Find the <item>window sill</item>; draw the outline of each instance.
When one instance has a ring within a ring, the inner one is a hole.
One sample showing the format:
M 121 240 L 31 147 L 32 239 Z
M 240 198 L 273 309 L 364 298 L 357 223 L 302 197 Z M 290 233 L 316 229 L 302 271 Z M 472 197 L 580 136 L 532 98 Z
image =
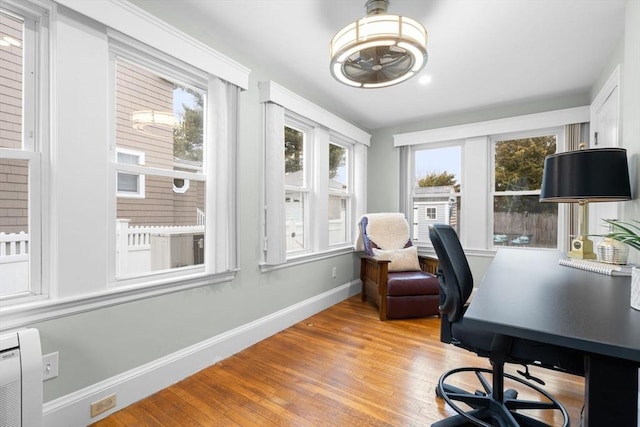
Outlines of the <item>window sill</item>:
M 12 329 L 23 327 L 36 322 L 40 322 L 71 315 L 135 301 L 152 297 L 229 281 L 235 278 L 236 270 L 215 274 L 197 274 L 178 280 L 167 281 L 150 285 L 142 285 L 112 288 L 102 292 L 68 298 L 39 300 L 16 304 L 0 308 L 0 316 L 2 320 L 0 332 Z
M 289 258 L 285 263 L 276 265 L 260 264 L 260 269 L 262 273 L 268 272 L 284 268 L 286 268 L 311 262 L 343 255 L 347 254 L 354 253 L 354 248 L 350 245 L 348 246 L 342 247 L 321 252 L 317 252 L 301 255 Z

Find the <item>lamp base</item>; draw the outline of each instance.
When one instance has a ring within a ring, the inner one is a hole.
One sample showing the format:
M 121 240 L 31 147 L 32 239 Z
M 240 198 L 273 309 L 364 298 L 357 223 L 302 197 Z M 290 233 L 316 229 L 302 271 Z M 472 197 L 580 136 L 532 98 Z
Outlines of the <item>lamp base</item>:
M 567 254 L 568 258 L 583 259 L 597 259 L 596 255 L 593 251 L 593 242 L 584 236 L 579 237 L 571 241 L 571 250 Z

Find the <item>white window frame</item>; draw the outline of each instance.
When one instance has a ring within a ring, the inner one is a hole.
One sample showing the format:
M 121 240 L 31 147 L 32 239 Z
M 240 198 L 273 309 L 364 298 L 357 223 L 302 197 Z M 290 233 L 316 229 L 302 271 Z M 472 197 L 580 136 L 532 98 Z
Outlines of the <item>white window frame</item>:
M 190 181 L 189 179 L 181 178 L 176 178 L 174 179 L 173 188 L 173 192 L 179 194 L 183 194 L 187 192 L 189 190 L 190 186 Z M 182 179 L 183 181 L 183 185 L 179 187 L 175 184 L 175 179 Z
M 348 238 L 354 234 L 353 228 L 355 227 L 354 219 L 352 214 L 354 194 L 353 193 L 353 182 L 354 150 L 355 146 L 353 142 L 337 134 L 330 133 L 329 144 L 327 147 L 327 156 L 329 153 L 329 145 L 335 145 L 345 149 L 347 157 L 347 164 L 346 162 L 347 174 L 346 178 L 347 184 L 347 190 L 328 189 L 328 197 L 333 196 L 339 197 L 345 201 L 345 233 L 347 241 L 343 242 L 339 242 L 331 244 L 329 240 L 329 247 L 339 247 L 349 243 Z
M 126 198 L 132 198 L 145 199 L 145 174 L 129 174 L 137 177 L 137 191 L 131 192 L 122 191 L 117 188 L 117 197 Z M 141 166 L 145 166 L 145 153 L 141 151 L 120 147 L 116 147 L 116 157 L 117 159 L 117 154 L 121 153 L 126 154 L 137 157 L 137 161 L 136 165 Z
M 417 175 L 415 168 L 416 163 L 415 158 L 416 152 L 420 151 L 452 147 L 461 147 L 461 156 L 460 161 L 462 166 L 464 165 L 464 141 L 454 140 L 456 141 L 437 142 L 412 146 L 407 150 L 409 158 L 406 160 L 408 173 L 405 178 L 406 182 L 406 186 L 408 193 L 406 198 L 408 205 L 405 209 L 405 214 L 412 227 L 419 222 L 418 214 L 418 210 L 414 208 L 415 204 L 414 200 L 415 196 L 415 182 Z M 412 233 L 415 245 L 431 249 L 432 246 L 430 241 L 419 240 L 419 237 L 414 228 Z M 460 180 L 460 189 L 456 193 L 452 193 L 456 198 L 460 197 L 461 201 L 464 188 L 464 167 L 461 167 Z M 460 223 L 459 225 L 460 229 L 464 225 Z M 431 220 L 427 218 L 425 212 L 425 220 Z M 403 202 L 400 206 L 404 206 Z M 460 217 L 458 220 L 461 221 Z
M 490 209 L 488 218 L 491 238 L 488 243 L 489 248 L 496 248 L 493 238 L 493 234 L 495 230 L 493 230 L 494 218 L 495 213 L 493 207 L 495 197 L 502 196 L 540 196 L 541 189 L 535 190 L 527 190 L 515 191 L 511 190 L 503 191 L 495 191 L 495 170 L 496 166 L 495 159 L 495 152 L 496 142 L 530 138 L 552 135 L 556 135 L 556 152 L 564 151 L 565 144 L 564 139 L 564 129 L 560 127 L 555 128 L 537 129 L 490 136 L 490 169 L 489 203 Z M 559 208 L 558 213 L 558 231 L 556 248 L 549 249 L 557 249 L 562 246 L 563 236 L 559 232 L 565 228 L 561 224 L 562 220 L 561 211 Z M 518 247 L 509 246 L 517 250 Z
M 1 8 L 8 13 L 24 20 L 24 30 L 22 43 L 23 53 L 23 104 L 22 132 L 23 144 L 22 149 L 0 148 L 0 158 L 27 161 L 29 170 L 28 184 L 29 204 L 28 218 L 29 232 L 28 252 L 29 264 L 28 291 L 0 297 L 0 308 L 20 304 L 40 301 L 47 298 L 50 292 L 49 275 L 44 273 L 48 270 L 49 259 L 43 249 L 48 244 L 46 226 L 47 220 L 44 195 L 47 190 L 43 185 L 47 181 L 42 177 L 49 176 L 48 167 L 50 131 L 49 106 L 49 36 L 49 20 L 53 13 L 53 7 L 48 3 L 38 1 L 4 0 Z
M 144 180 L 145 175 L 203 181 L 207 185 L 212 185 L 207 178 L 215 176 L 213 163 L 204 162 L 202 171 L 182 171 L 145 166 L 144 152 L 117 146 L 115 127 L 116 69 L 116 61 L 124 61 L 174 81 L 202 90 L 208 99 L 208 76 L 197 69 L 169 57 L 161 52 L 140 45 L 140 43 L 118 33 L 110 32 L 110 52 L 111 98 L 113 105 L 110 109 L 112 116 L 110 123 L 111 128 L 110 151 L 138 155 L 140 160 L 138 165 L 118 163 L 116 155 L 111 165 L 116 182 L 112 183 L 113 204 L 109 227 L 112 236 L 116 236 L 116 199 L 123 196 L 117 189 L 117 173 L 125 173 L 140 176 L 140 194 L 128 196 L 130 198 L 144 198 Z M 213 269 L 210 259 L 205 258 L 205 263 L 138 274 L 134 276 L 119 276 L 116 270 L 116 238 L 110 240 L 109 277 L 110 287 L 133 285 L 142 285 L 151 286 L 158 280 L 166 280 L 187 277 L 196 274 L 201 275 Z M 216 150 L 216 140 L 208 133 L 207 124 L 208 106 L 206 104 L 203 118 L 204 136 L 203 159 L 209 150 Z M 205 248 L 212 251 L 215 246 L 211 233 L 204 232 Z
M 298 249 L 287 249 L 287 257 L 292 257 L 297 255 L 309 253 L 312 249 L 311 243 L 313 240 L 311 225 L 315 217 L 314 213 L 315 199 L 314 195 L 316 184 L 313 179 L 315 166 L 314 157 L 314 148 L 316 144 L 313 137 L 313 124 L 293 114 L 285 112 L 285 119 L 284 126 L 298 131 L 304 134 L 303 145 L 303 185 L 297 186 L 284 184 L 285 193 L 290 191 L 302 194 L 303 199 L 302 201 L 304 209 L 303 214 L 303 233 L 304 243 L 302 248 Z M 293 237 L 287 236 L 288 240 Z
M 487 256 L 495 254 L 492 237 L 493 225 L 493 199 L 492 180 L 493 175 L 491 138 L 497 136 L 504 140 L 504 135 L 543 134 L 551 129 L 561 128 L 561 132 L 551 131 L 558 134 L 557 151 L 564 151 L 564 125 L 587 122 L 589 118 L 589 107 L 585 106 L 481 122 L 393 135 L 395 147 L 405 147 L 404 155 L 406 156 L 400 171 L 405 180 L 405 190 L 400 195 L 400 203 L 408 217 L 414 213 L 411 207 L 412 193 L 413 162 L 412 151 L 422 146 L 435 147 L 461 140 L 463 148 L 462 155 L 460 233 L 460 239 L 468 254 Z M 558 250 L 566 251 L 565 237 L 567 230 L 567 210 L 565 204 L 558 204 Z M 419 250 L 424 253 L 433 253 L 432 248 L 422 245 Z
M 358 218 L 365 213 L 366 201 L 366 152 L 370 139 L 369 134 L 313 104 L 273 82 L 260 82 L 260 100 L 264 107 L 264 135 L 265 139 L 263 193 L 265 209 L 263 215 L 263 260 L 260 267 L 263 271 L 353 252 L 355 224 Z M 303 123 L 310 127 L 306 143 L 310 144 L 306 153 L 310 158 L 304 172 L 310 174 L 307 215 L 308 232 L 305 238 L 309 240 L 305 251 L 286 252 L 284 225 L 284 177 L 283 134 L 285 123 Z M 348 205 L 349 238 L 353 240 L 329 246 L 328 222 L 329 170 L 329 142 L 347 147 L 351 145 L 350 174 L 352 191 Z

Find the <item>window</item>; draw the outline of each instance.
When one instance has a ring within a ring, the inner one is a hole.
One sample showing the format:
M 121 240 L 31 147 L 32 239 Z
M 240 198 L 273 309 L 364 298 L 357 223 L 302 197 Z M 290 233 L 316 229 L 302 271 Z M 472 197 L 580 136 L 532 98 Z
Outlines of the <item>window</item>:
M 558 244 L 558 205 L 554 203 L 540 203 L 539 198 L 545 157 L 556 152 L 557 142 L 557 134 L 527 137 L 504 137 L 494 138 L 493 147 L 493 184 L 493 244 L 499 246 L 533 247 L 538 248 L 556 248 Z
M 206 117 L 207 82 L 168 64 L 116 45 L 114 49 L 115 93 L 115 144 L 116 158 L 113 164 L 116 175 L 115 279 L 123 279 L 204 265 L 206 246 L 206 175 L 204 171 L 204 121 Z
M 350 222 L 348 222 L 351 196 L 350 171 L 351 146 L 334 141 L 329 143 L 329 183 L 328 218 L 329 246 L 347 243 L 350 237 Z
M 44 10 L 27 9 L 29 4 L 17 6 L 10 2 L 3 2 L 0 12 L 0 74 L 0 152 L 0 300 L 15 301 L 48 293 L 42 281 L 41 268 L 41 201 L 42 147 L 46 145 L 47 133 L 46 99 L 47 78 L 41 66 L 47 62 L 47 27 L 40 24 L 44 21 Z M 37 111 L 41 111 L 40 121 L 37 120 Z
M 117 193 L 118 197 L 135 197 L 144 198 L 145 194 L 145 176 L 138 174 L 130 174 L 122 172 L 117 174 Z M 121 148 L 117 148 L 117 162 L 122 164 L 137 165 L 144 165 L 144 161 L 145 153 L 143 152 Z
M 589 107 L 577 107 L 522 116 L 394 135 L 394 146 L 399 147 L 401 180 L 400 205 L 413 227 L 412 235 L 416 245 L 427 251 L 431 251 L 426 224 L 430 222 L 447 222 L 454 226 L 467 253 L 483 256 L 503 246 L 518 248 L 555 248 L 566 251 L 567 242 L 561 237 L 567 235 L 569 222 L 567 207 L 560 204 L 538 203 L 545 156 L 566 150 L 565 133 L 579 138 L 581 124 L 589 120 Z M 448 201 L 449 209 L 441 208 Z
M 311 181 L 310 175 L 313 165 L 309 162 L 310 156 L 308 155 L 310 142 L 306 140 L 309 129 L 305 130 L 304 125 L 298 124 L 297 129 L 295 123 L 284 127 L 284 166 L 286 242 L 287 253 L 292 253 L 307 250 L 309 237 L 307 214 L 309 210 L 309 197 Z
M 331 247 L 349 244 L 350 238 L 350 207 L 351 197 L 350 193 L 349 162 L 352 145 L 346 138 L 332 135 L 317 130 L 314 123 L 296 116 L 285 114 L 284 139 L 284 186 L 286 251 L 288 256 L 294 257 L 298 254 L 307 253 L 322 245 Z M 327 179 L 313 178 L 321 170 L 328 170 Z M 317 211 L 326 205 L 327 212 L 326 221 Z M 316 235 L 312 234 L 313 224 L 323 223 Z
M 461 200 L 460 194 L 461 180 L 462 152 L 460 144 L 430 148 L 423 146 L 417 146 L 413 151 L 413 163 L 414 177 L 412 181 L 413 225 L 413 237 L 419 244 L 430 245 L 428 234 L 428 225 L 435 223 L 447 223 L 459 231 L 459 224 Z
M 364 213 L 366 147 L 369 141 L 369 135 L 272 82 L 260 82 L 260 94 L 264 107 L 265 152 L 264 161 L 264 185 L 263 246 L 264 254 L 263 269 L 353 251 L 354 229 L 357 218 Z
M 89 300 L 92 309 L 142 297 L 153 296 L 233 280 L 237 270 L 237 122 L 239 90 L 248 86 L 248 69 L 145 13 L 134 11 L 116 2 L 103 1 L 99 14 L 94 6 L 82 1 L 66 9 L 49 0 L 1 0 L 0 5 L 0 237 L 0 330 L 11 329 L 86 309 Z M 55 67 L 51 67 L 48 28 L 56 28 L 56 45 L 66 47 L 55 55 Z M 55 134 L 51 134 L 51 113 L 55 115 Z M 52 79 L 48 70 L 56 68 L 56 79 Z M 56 93 L 55 103 L 51 103 L 49 93 Z

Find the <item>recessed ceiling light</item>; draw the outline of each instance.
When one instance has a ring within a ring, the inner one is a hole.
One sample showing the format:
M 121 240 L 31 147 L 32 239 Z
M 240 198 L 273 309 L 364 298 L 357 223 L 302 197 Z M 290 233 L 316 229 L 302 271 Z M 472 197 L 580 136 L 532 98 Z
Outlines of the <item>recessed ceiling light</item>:
M 432 77 L 429 75 L 423 75 L 419 77 L 419 80 L 418 80 L 421 85 L 427 85 L 432 82 Z

